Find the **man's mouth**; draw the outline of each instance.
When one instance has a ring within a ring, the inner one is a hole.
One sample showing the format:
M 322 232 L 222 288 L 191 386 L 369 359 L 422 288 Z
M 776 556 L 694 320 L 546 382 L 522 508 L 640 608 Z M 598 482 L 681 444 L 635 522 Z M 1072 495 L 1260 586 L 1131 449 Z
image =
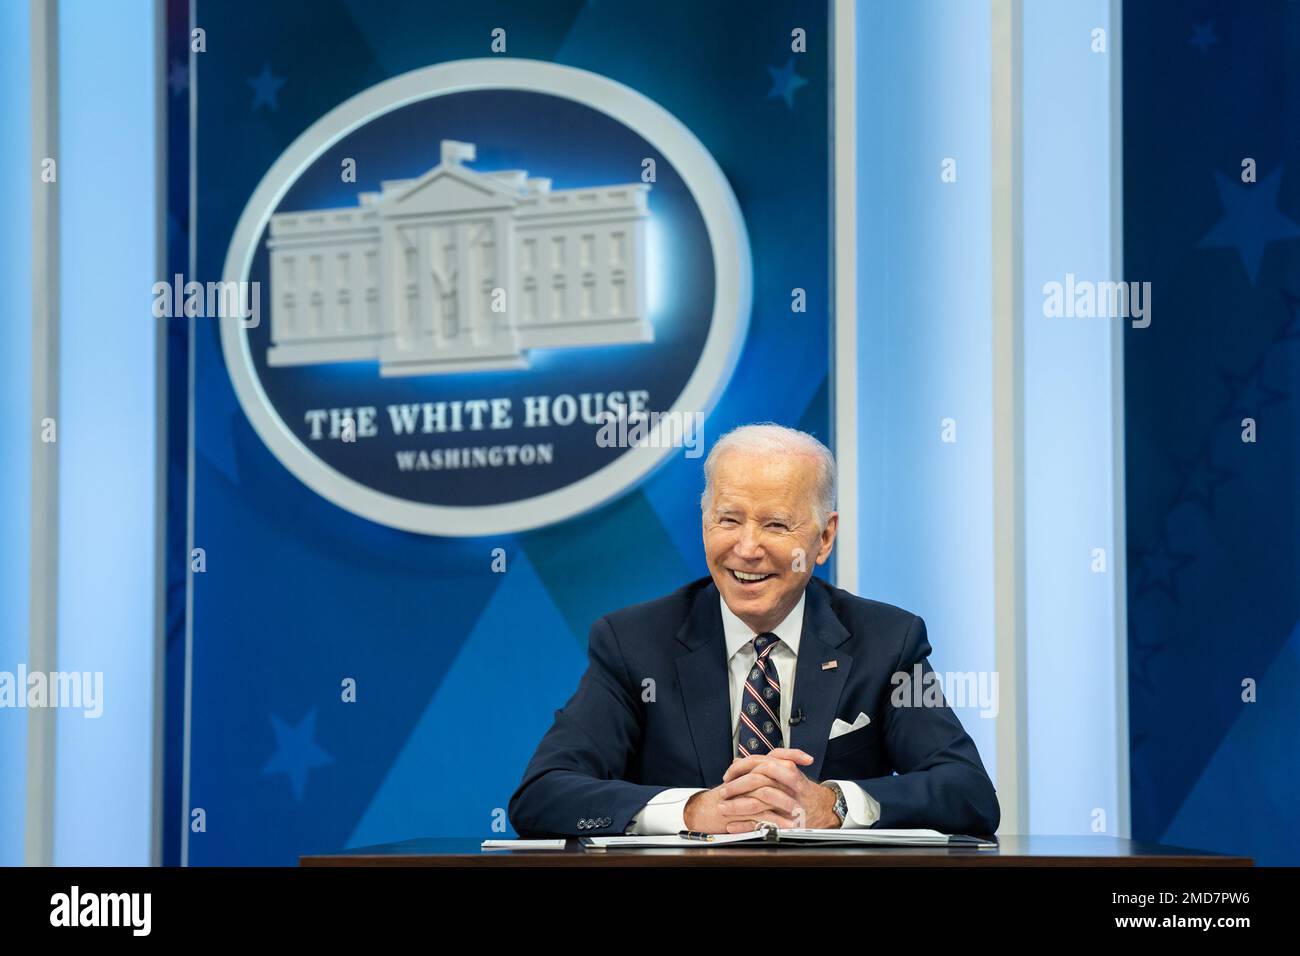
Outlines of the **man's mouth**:
M 769 578 L 775 575 L 771 573 L 753 573 L 738 571 L 734 569 L 728 569 L 735 580 L 744 585 L 751 586 L 756 585 Z

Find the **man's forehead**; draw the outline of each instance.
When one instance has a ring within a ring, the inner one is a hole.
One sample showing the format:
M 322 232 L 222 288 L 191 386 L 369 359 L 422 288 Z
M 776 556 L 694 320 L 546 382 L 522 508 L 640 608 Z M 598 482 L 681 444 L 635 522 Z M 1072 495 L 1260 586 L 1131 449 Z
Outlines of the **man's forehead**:
M 792 516 L 809 512 L 811 508 L 811 497 L 806 489 L 786 483 L 776 483 L 760 486 L 753 484 L 746 485 L 742 483 L 730 484 L 720 482 L 715 485 L 712 501 L 712 511 L 717 512 L 743 512 L 751 510 L 767 515 L 783 515 Z
M 741 487 L 771 483 L 789 484 L 792 480 L 811 481 L 816 474 L 817 460 L 809 455 L 729 449 L 719 454 L 714 466 L 714 479 L 717 484 L 724 483 Z

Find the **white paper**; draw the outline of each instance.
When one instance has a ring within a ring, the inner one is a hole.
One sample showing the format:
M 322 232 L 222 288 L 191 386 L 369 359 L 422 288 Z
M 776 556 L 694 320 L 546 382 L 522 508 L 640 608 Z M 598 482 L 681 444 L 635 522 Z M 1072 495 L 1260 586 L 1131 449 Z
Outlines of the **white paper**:
M 762 831 L 747 831 L 742 833 L 732 834 L 713 834 L 709 840 L 684 838 L 679 835 L 633 835 L 584 838 L 584 844 L 603 849 L 609 848 L 632 847 L 693 847 L 704 848 L 742 842 L 761 840 L 763 836 Z
M 566 846 L 566 839 L 525 839 L 503 840 L 484 840 L 481 844 L 481 849 L 547 849 L 563 850 Z
M 951 843 L 948 835 L 932 829 L 830 829 L 776 829 L 777 845 L 783 844 L 790 846 L 823 842 L 828 843 L 897 846 L 946 846 Z M 763 831 L 748 831 L 737 834 L 714 834 L 711 840 L 691 839 L 678 835 L 644 836 L 633 835 L 583 838 L 583 845 L 598 849 L 671 847 L 702 848 L 763 840 Z

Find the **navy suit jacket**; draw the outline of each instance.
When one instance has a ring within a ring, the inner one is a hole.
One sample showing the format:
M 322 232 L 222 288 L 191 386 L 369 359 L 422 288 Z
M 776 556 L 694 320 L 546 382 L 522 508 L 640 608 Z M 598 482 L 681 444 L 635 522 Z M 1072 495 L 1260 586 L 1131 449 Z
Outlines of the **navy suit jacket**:
M 518 834 L 619 835 L 654 795 L 670 787 L 716 787 L 733 758 L 729 677 L 719 593 L 711 579 L 705 577 L 659 599 L 620 610 L 598 620 L 589 631 L 589 664 L 576 690 L 541 741 L 509 803 L 509 818 Z M 932 828 L 943 832 L 990 835 L 1001 818 L 997 796 L 974 745 L 948 706 L 893 707 L 891 675 L 911 672 L 918 662 L 927 673 L 930 648 L 922 618 L 894 606 L 863 599 L 812 577 L 807 588 L 792 704 L 806 719 L 791 728 L 789 746 L 805 750 L 815 761 L 801 768 L 812 780 L 854 780 L 880 804 L 879 828 Z M 871 717 L 867 727 L 827 740 L 835 718 L 853 723 L 861 711 Z M 835 660 L 838 666 L 823 670 L 822 663 Z

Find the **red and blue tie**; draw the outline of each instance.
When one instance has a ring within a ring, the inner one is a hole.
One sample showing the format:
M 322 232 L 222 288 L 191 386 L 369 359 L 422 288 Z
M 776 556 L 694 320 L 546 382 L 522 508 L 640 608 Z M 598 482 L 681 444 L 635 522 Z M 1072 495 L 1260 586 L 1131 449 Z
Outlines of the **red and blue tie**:
M 753 639 L 756 658 L 746 677 L 741 699 L 737 752 L 740 757 L 763 755 L 783 746 L 783 738 L 780 726 L 780 688 L 774 663 L 769 656 L 780 640 L 774 634 L 764 632 Z

